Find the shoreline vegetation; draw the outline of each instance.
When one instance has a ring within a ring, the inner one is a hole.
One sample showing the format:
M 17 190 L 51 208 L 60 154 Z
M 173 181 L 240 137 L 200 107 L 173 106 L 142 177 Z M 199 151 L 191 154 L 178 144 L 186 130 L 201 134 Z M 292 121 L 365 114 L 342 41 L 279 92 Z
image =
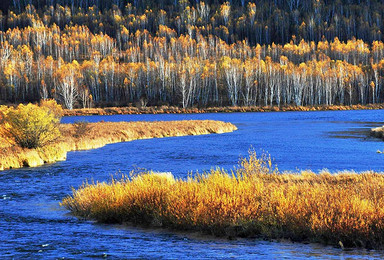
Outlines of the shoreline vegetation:
M 371 104 L 363 105 L 359 104 L 355 105 L 340 105 L 318 106 L 281 106 L 283 107 L 275 106 L 232 106 L 218 107 L 196 108 L 183 108 L 172 106 L 137 107 L 130 106 L 124 107 L 115 107 L 93 108 L 65 109 L 63 113 L 64 116 L 76 116 L 99 115 L 113 115 L 136 114 L 180 114 L 203 113 L 222 113 L 245 112 L 276 112 L 299 111 L 332 111 L 355 110 L 365 110 L 384 109 L 384 103 L 379 104 Z
M 116 223 L 167 228 L 173 230 L 197 231 L 210 235 L 227 237 L 231 239 L 237 237 L 248 237 L 266 239 L 288 239 L 292 241 L 321 243 L 344 248 L 354 247 L 384 249 L 384 175 L 372 172 L 357 173 L 344 171 L 334 174 L 324 171 L 317 174 L 310 171 L 303 171 L 299 173 L 280 173 L 271 163 L 270 157 L 259 158 L 251 151 L 249 158 L 241 160 L 239 167 L 229 173 L 221 169 L 213 169 L 207 173 L 190 176 L 186 179 L 175 178 L 171 173 L 156 173 L 150 172 L 124 177 L 120 180 L 112 179 L 111 183 L 86 183 L 77 190 L 73 189 L 73 194 L 63 199 L 61 204 L 77 216 L 103 223 Z
M 146 122 L 114 122 L 80 123 L 81 127 L 76 127 L 75 124 L 60 124 L 59 128 L 62 135 L 60 139 L 53 143 L 45 146 L 34 149 L 28 149 L 19 147 L 15 145 L 12 146 L 0 138 L 0 170 L 15 168 L 40 166 L 49 163 L 65 160 L 68 151 L 85 150 L 99 148 L 108 144 L 142 139 L 178 136 L 197 135 L 231 132 L 237 129 L 233 124 L 219 121 L 207 120 L 191 120 L 189 121 L 168 121 Z

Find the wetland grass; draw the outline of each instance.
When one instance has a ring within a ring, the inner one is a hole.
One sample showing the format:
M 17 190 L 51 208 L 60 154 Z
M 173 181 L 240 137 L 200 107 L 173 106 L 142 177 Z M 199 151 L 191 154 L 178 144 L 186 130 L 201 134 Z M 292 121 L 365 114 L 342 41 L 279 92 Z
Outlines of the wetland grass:
M 289 239 L 293 241 L 318 242 L 330 245 L 347 247 L 384 248 L 384 175 L 371 172 L 358 173 L 352 172 L 343 172 L 332 174 L 324 171 L 318 174 L 308 171 L 297 173 L 282 173 L 273 168 L 268 158 L 260 159 L 252 152 L 248 158 L 242 160 L 240 166 L 230 173 L 219 169 L 211 170 L 210 172 L 185 179 L 176 179 L 170 174 L 145 173 L 132 178 L 124 177 L 120 181 L 114 180 L 109 183 L 85 184 L 63 200 L 62 205 L 71 211 L 74 215 L 104 223 L 125 223 L 168 228 L 172 229 L 198 231 L 208 234 L 232 238 L 237 237 L 255 237 L 265 239 Z

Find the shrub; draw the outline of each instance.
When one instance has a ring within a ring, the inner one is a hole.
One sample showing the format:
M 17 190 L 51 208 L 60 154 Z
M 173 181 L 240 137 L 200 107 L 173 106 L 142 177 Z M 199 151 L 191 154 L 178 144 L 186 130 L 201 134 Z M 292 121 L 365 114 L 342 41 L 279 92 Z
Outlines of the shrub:
M 50 113 L 52 113 L 60 122 L 61 117 L 62 117 L 64 112 L 63 111 L 62 106 L 58 104 L 57 103 L 54 99 L 46 99 L 40 101 L 40 106 L 43 107 L 48 108 Z
M 6 140 L 13 144 L 19 145 L 20 147 L 32 149 L 44 146 L 60 137 L 60 132 L 58 127 L 61 115 L 61 107 L 49 100 L 49 107 L 43 104 L 39 106 L 31 104 L 25 105 L 21 104 L 16 108 L 2 109 L 1 117 L 3 122 L 1 129 L 2 134 Z
M 74 136 L 75 138 L 79 138 L 84 137 L 86 133 L 90 131 L 92 128 L 89 124 L 89 122 L 87 121 L 75 121 L 73 125 L 75 131 L 74 132 Z

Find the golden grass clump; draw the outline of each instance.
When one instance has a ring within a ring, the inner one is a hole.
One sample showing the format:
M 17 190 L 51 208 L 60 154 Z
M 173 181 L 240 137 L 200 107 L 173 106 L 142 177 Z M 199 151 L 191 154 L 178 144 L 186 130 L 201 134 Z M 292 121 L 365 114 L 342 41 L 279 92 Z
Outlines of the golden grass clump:
M 318 174 L 308 171 L 297 173 L 279 173 L 277 169 L 272 167 L 269 160 L 258 159 L 255 153 L 251 153 L 249 159 L 243 159 L 239 167 L 230 173 L 220 169 L 216 169 L 204 174 L 184 179 L 175 179 L 169 175 L 159 175 L 151 172 L 131 178 L 125 177 L 119 181 L 114 180 L 110 183 L 85 184 L 63 200 L 62 205 L 78 216 L 106 223 L 129 223 L 164 227 L 182 230 L 196 230 L 215 235 L 233 237 L 257 237 L 267 239 L 290 239 L 294 241 L 303 241 L 318 242 L 337 246 L 341 243 L 346 247 L 384 248 L 384 175 L 371 172 L 360 173 L 346 172 L 331 174 L 325 171 Z
M 107 144 L 142 139 L 192 135 L 196 135 L 231 132 L 237 129 L 233 124 L 219 121 L 207 120 L 192 120 L 188 121 L 168 121 L 146 122 L 108 122 L 68 124 L 61 124 L 59 127 L 62 138 L 53 143 L 47 145 L 36 149 L 27 149 L 12 145 L 4 140 L 0 137 L 0 170 L 28 166 L 32 167 L 67 159 L 65 158 L 68 151 L 93 149 L 101 147 Z M 83 129 L 79 129 L 79 124 Z

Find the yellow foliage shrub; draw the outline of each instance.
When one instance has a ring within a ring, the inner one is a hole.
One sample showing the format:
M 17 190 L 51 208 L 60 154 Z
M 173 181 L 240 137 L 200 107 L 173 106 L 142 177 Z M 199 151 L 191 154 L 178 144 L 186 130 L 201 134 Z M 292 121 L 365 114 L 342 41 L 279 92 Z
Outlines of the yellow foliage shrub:
M 46 108 L 50 111 L 48 112 L 52 114 L 60 121 L 60 120 L 64 113 L 64 111 L 61 105 L 57 104 L 57 102 L 53 99 L 44 99 L 46 100 L 41 100 L 39 105 L 42 107 Z
M 3 109 L 1 114 L 2 120 L 1 134 L 6 140 L 23 148 L 30 148 L 28 149 L 42 147 L 55 140 L 60 136 L 59 126 L 60 120 L 59 107 L 54 107 L 53 101 L 48 106 L 39 106 L 32 104 L 25 105 L 21 104 L 16 108 L 11 107 L 7 109 Z M 51 111 L 50 106 L 56 109 Z

